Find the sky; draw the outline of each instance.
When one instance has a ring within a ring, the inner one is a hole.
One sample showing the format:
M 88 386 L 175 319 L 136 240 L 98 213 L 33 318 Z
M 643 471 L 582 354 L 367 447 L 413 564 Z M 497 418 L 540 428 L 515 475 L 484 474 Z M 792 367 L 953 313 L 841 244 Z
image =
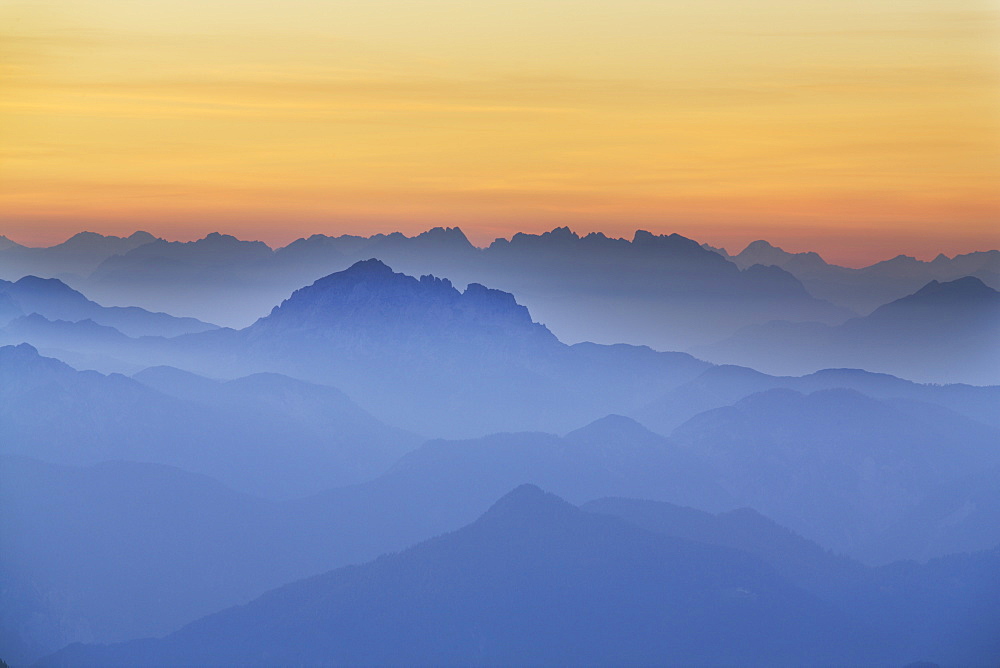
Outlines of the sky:
M 437 225 L 459 225 L 477 245 L 518 231 L 539 232 L 558 226 L 630 237 L 634 229 L 677 233 L 734 251 L 761 237 L 792 251 L 815 250 L 831 261 L 857 266 L 903 253 L 926 259 L 1000 246 L 1000 2 L 961 0 L 426 0 L 0 0 L 0 233 L 28 245 L 49 245 L 83 229 L 121 235 L 141 228 L 166 238 L 187 240 L 216 230 L 280 245 L 313 233 L 419 232 Z

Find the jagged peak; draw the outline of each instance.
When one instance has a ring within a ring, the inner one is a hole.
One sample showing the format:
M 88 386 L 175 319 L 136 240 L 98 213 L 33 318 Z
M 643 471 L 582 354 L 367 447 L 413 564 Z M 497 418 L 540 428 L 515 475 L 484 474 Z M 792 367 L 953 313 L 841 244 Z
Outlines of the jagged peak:
M 554 239 L 577 240 L 580 238 L 578 234 L 572 230 L 567 226 L 560 226 L 542 234 L 541 237 L 545 238 L 546 237 Z
M 414 239 L 421 239 L 439 241 L 445 242 L 457 245 L 472 247 L 473 246 L 459 226 L 449 227 L 436 226 L 428 230 L 417 235 Z
M 656 235 L 646 230 L 638 229 L 634 232 L 632 242 L 633 246 L 649 246 L 659 248 L 683 248 L 698 251 L 704 254 L 712 256 L 718 257 L 716 253 L 706 250 L 697 242 L 691 239 L 676 233 Z
M 579 241 L 580 239 L 579 235 L 573 231 L 567 226 L 561 226 L 540 234 L 532 234 L 520 232 L 514 234 L 509 242 L 501 238 L 494 241 L 491 245 L 502 245 L 509 244 L 514 245 L 534 242 L 549 243 L 559 243 Z
M 345 270 L 329 275 L 322 280 L 328 279 L 335 276 L 348 277 L 356 277 L 385 276 L 394 274 L 393 270 L 387 264 L 376 258 L 371 258 L 356 262 Z

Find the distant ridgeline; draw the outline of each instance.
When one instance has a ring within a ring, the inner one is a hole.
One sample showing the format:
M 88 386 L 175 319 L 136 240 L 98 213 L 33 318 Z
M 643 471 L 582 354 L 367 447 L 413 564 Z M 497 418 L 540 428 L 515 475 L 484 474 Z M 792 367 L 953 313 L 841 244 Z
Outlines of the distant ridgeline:
M 422 235 L 314 236 L 278 249 L 217 234 L 189 243 L 167 242 L 140 232 L 124 239 L 84 233 L 52 248 L 26 248 L 0 237 L 0 554 L 0 657 L 14 665 L 644 664 L 685 665 L 903 665 L 917 661 L 992 666 L 1000 653 L 1000 301 L 997 251 L 920 262 L 904 257 L 855 271 L 756 242 L 735 257 L 678 236 L 580 237 L 565 228 L 473 247 L 458 228 L 436 228 Z
M 59 278 L 101 303 L 136 306 L 235 327 L 247 326 L 300 287 L 362 260 L 377 258 L 403 274 L 447 277 L 458 287 L 474 282 L 511 293 L 562 340 L 644 344 L 659 350 L 687 350 L 725 340 L 744 326 L 774 321 L 813 322 L 834 325 L 916 292 L 933 279 L 943 283 L 971 275 L 1000 290 L 1000 251 L 987 251 L 924 262 L 902 256 L 858 270 L 829 265 L 814 253 L 790 254 L 759 240 L 734 257 L 676 234 L 658 236 L 638 230 L 632 240 L 613 239 L 597 232 L 581 237 L 564 227 L 540 235 L 516 234 L 509 240 L 500 238 L 486 248 L 475 248 L 458 228 L 436 228 L 411 238 L 398 233 L 368 237 L 312 235 L 275 251 L 263 244 L 214 233 L 196 242 L 166 242 L 139 231 L 126 239 L 82 233 L 52 248 L 28 248 L 0 240 L 0 278 L 14 281 L 26 275 Z

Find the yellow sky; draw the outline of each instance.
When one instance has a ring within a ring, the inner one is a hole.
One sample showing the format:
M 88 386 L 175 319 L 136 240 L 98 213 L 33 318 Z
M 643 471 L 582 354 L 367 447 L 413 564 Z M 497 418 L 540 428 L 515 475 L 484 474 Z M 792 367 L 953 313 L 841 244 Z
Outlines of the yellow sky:
M 0 232 L 24 243 L 56 242 L 81 229 L 120 234 L 140 228 L 171 238 L 195 238 L 215 229 L 280 244 L 309 233 L 417 232 L 437 224 L 461 225 L 474 241 L 566 224 L 577 230 L 629 235 L 636 228 L 679 233 L 734 249 L 761 236 L 792 250 L 816 249 L 836 261 L 856 263 L 904 252 L 921 256 L 997 247 L 1000 220 L 1000 3 L 962 0 L 440 1 L 394 0 L 0 0 Z

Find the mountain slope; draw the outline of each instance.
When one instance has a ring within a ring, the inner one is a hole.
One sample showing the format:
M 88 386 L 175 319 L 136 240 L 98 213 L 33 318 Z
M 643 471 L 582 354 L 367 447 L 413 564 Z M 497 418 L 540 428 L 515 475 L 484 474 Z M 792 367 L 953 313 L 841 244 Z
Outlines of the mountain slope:
M 919 564 L 908 560 L 873 569 L 829 552 L 747 508 L 716 515 L 663 503 L 625 499 L 603 499 L 583 505 L 583 510 L 618 517 L 642 528 L 662 534 L 743 550 L 763 560 L 790 582 L 833 603 L 874 629 L 884 644 L 905 649 L 897 663 L 922 657 L 960 665 L 987 664 L 1000 653 L 996 630 L 1000 628 L 1000 609 L 996 607 L 1000 586 L 993 574 L 1000 565 L 1000 547 L 969 554 L 954 554 Z
M 981 387 L 957 384 L 945 385 L 919 384 L 886 374 L 873 373 L 859 369 L 826 369 L 803 376 L 772 376 L 744 367 L 724 365 L 709 368 L 696 378 L 673 389 L 631 415 L 657 433 L 668 434 L 685 421 L 704 411 L 731 405 L 752 394 L 768 390 L 783 388 L 805 393 L 831 389 L 851 389 L 876 399 L 906 399 L 935 404 L 993 427 L 1000 427 L 1000 386 Z
M 273 371 L 341 388 L 382 420 L 422 433 L 456 438 L 509 430 L 565 431 L 612 412 L 622 413 L 648 401 L 650 396 L 695 376 L 708 366 L 684 354 L 662 353 L 630 346 L 564 345 L 508 294 L 472 283 L 463 291 L 456 290 L 449 281 L 428 276 L 418 279 L 398 273 L 376 260 L 369 260 L 327 277 L 295 293 L 252 326 L 238 332 L 213 332 L 176 339 L 171 365 L 202 370 L 211 375 L 230 377 L 260 371 Z
M 816 323 L 775 322 L 746 328 L 726 341 L 695 349 L 696 354 L 717 362 L 742 364 L 773 373 L 800 374 L 827 367 L 852 367 L 884 372 L 922 382 L 988 384 L 1000 384 L 1000 303 L 1000 294 L 972 276 L 944 283 L 931 282 L 913 294 L 880 307 L 868 316 L 854 319 L 833 327 Z
M 512 239 L 498 239 L 486 248 L 474 248 L 459 228 L 436 228 L 412 237 L 396 233 L 365 237 L 312 235 L 275 251 L 218 234 L 187 244 L 151 243 L 104 262 L 86 282 L 87 292 L 109 303 L 125 303 L 203 318 L 235 327 L 246 326 L 292 290 L 362 260 L 377 258 L 405 274 L 447 276 L 458 285 L 477 283 L 511 292 L 564 341 L 647 344 L 661 350 L 675 350 L 725 337 L 743 325 L 777 319 L 841 322 L 853 313 L 811 296 L 794 276 L 782 269 L 756 268 L 744 271 L 681 235 L 654 235 L 639 229 L 631 239 L 613 239 L 598 233 L 582 237 L 563 227 L 538 235 L 518 233 Z M 601 311 L 614 316 L 597 320 L 588 315 Z
M 0 281 L 0 294 L 5 295 L 19 310 L 18 315 L 38 314 L 50 320 L 62 320 L 70 322 L 89 320 L 101 325 L 114 328 L 130 337 L 149 336 L 161 336 L 168 337 L 216 329 L 214 325 L 191 318 L 179 318 L 163 313 L 153 313 L 137 307 L 106 307 L 89 300 L 82 294 L 57 279 L 45 279 L 30 275 L 13 282 Z M 4 324 L 9 321 L 0 321 L 0 327 Z
M 0 456 L 0 478 L 18 481 L 0 489 L 0 529 L 7 538 L 0 571 L 11 575 L 11 590 L 28 592 L 8 602 L 7 626 L 22 635 L 49 639 L 48 652 L 70 641 L 110 641 L 165 632 L 184 621 L 262 593 L 263 589 L 334 567 L 367 560 L 472 522 L 508 489 L 527 482 L 546 484 L 579 501 L 612 494 L 640 494 L 681 503 L 704 502 L 711 508 L 730 508 L 733 504 L 696 459 L 628 420 L 603 420 L 563 439 L 547 434 L 503 434 L 467 442 L 430 441 L 374 480 L 280 503 L 269 502 L 239 494 L 201 476 L 158 465 L 116 461 L 77 469 Z M 170 394 L 195 399 L 218 394 L 217 401 L 243 401 L 244 391 L 226 396 L 228 386 L 171 369 L 151 369 L 138 377 Z M 263 471 L 271 481 L 280 482 L 281 470 L 272 464 Z M 24 628 L 27 619 L 36 619 L 35 627 Z
M 416 443 L 414 436 L 385 426 L 333 388 L 317 386 L 278 376 L 257 376 L 221 383 L 200 379 L 213 388 L 202 396 L 187 395 L 155 380 L 166 373 L 151 371 L 139 375 L 148 385 L 120 375 L 78 371 L 56 360 L 39 356 L 36 350 L 25 344 L 0 348 L 0 451 L 66 464 L 81 464 L 120 459 L 173 465 L 216 477 L 242 490 L 274 497 L 301 495 L 375 476 Z
M 112 256 L 125 253 L 157 239 L 147 232 L 138 231 L 127 237 L 106 236 L 90 232 L 80 232 L 64 242 L 51 247 L 43 248 L 28 247 L 10 242 L 0 244 L 0 278 L 15 280 L 26 275 L 49 277 L 73 277 L 77 279 L 89 275 L 101 262 Z
M 814 295 L 863 314 L 869 313 L 878 306 L 911 294 L 932 280 L 947 282 L 967 276 L 974 276 L 995 289 L 1000 290 L 1000 251 L 995 250 L 956 255 L 952 259 L 940 253 L 933 261 L 925 262 L 903 255 L 857 269 L 828 264 L 816 253 L 789 253 L 762 240 L 749 244 L 742 252 L 730 258 L 741 270 L 757 263 L 778 266 L 794 275 Z
M 886 532 L 943 485 L 1000 463 L 1000 431 L 931 405 L 901 400 L 879 401 L 850 390 L 824 390 L 805 395 L 790 390 L 778 389 L 752 395 L 731 406 L 702 412 L 673 431 L 671 439 L 706 459 L 721 476 L 721 483 L 739 503 L 752 507 L 824 545 L 866 560 L 909 557 L 902 545 L 923 541 L 922 550 L 935 549 L 939 555 L 954 550 L 952 545 L 926 543 L 934 525 L 921 527 L 901 543 L 888 543 Z M 986 525 L 980 527 L 979 550 L 1000 542 L 1000 533 Z M 877 553 L 869 550 L 874 543 L 881 546 Z
M 613 664 L 770 662 L 820 663 L 855 658 L 870 649 L 866 635 L 840 613 L 782 581 L 757 560 L 737 552 L 648 533 L 619 521 L 586 513 L 532 486 L 523 486 L 508 494 L 471 526 L 362 566 L 339 570 L 275 590 L 248 605 L 209 616 L 161 640 L 139 641 L 104 648 L 73 646 L 41 663 L 47 665 L 202 663 L 231 664 L 543 664 L 564 663 Z

